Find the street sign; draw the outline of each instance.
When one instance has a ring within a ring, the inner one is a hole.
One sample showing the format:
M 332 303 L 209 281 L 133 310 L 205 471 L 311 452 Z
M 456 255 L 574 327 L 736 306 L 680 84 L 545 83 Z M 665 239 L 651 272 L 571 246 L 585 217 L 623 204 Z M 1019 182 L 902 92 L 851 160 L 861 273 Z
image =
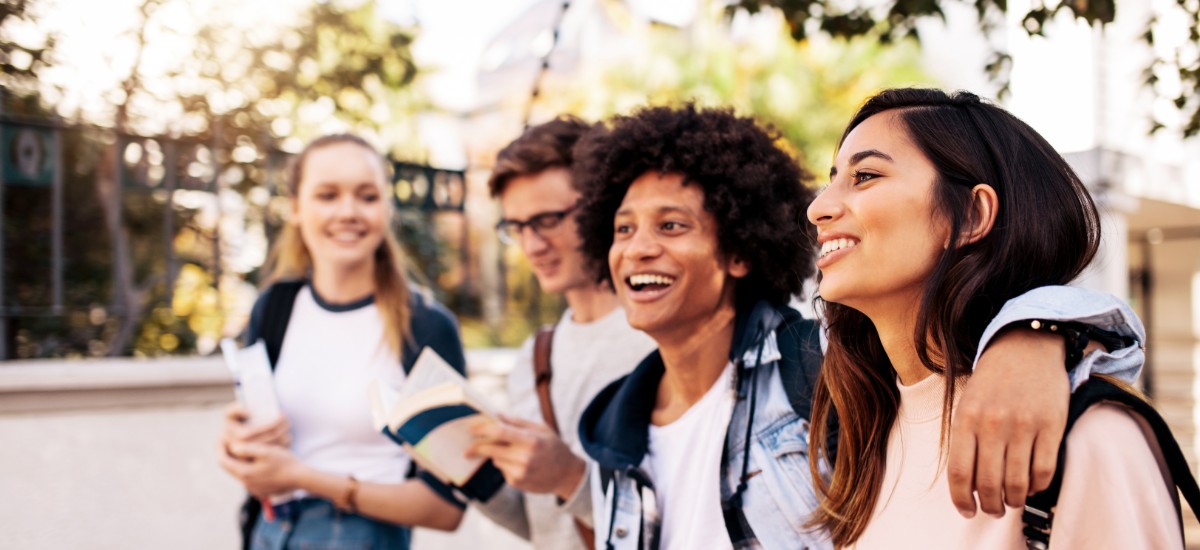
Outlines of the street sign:
M 0 135 L 2 135 L 4 160 L 3 165 L 5 184 L 39 187 L 49 187 L 53 185 L 55 168 L 53 129 L 7 123 L 0 126 Z

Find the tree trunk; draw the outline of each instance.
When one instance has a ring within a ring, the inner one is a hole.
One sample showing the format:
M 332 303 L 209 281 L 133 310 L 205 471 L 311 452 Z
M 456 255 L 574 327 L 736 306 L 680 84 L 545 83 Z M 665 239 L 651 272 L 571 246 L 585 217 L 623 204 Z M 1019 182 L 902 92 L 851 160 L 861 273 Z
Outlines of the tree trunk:
M 111 239 L 112 261 L 113 304 L 120 320 L 118 329 L 108 343 L 108 356 L 125 355 L 138 327 L 144 311 L 143 291 L 138 288 L 134 281 L 134 269 L 129 236 L 121 221 L 121 185 L 117 177 L 117 168 L 120 140 L 116 140 L 105 152 L 96 173 L 96 188 L 98 200 L 104 212 L 106 227 Z

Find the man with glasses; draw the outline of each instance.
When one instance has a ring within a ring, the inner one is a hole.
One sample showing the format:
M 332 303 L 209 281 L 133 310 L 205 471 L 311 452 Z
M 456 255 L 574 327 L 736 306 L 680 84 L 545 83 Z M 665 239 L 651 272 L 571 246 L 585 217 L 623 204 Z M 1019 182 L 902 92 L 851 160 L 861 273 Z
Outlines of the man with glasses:
M 496 227 L 501 241 L 521 247 L 543 291 L 564 294 L 568 307 L 554 328 L 527 340 L 508 379 L 512 415 L 501 418 L 504 422 L 476 427 L 477 442 L 470 452 L 490 458 L 504 474 L 509 486 L 478 508 L 496 522 L 532 542 L 535 548 L 559 549 L 590 548 L 591 501 L 589 471 L 576 431 L 583 408 L 605 386 L 622 376 L 655 348 L 649 336 L 630 328 L 609 283 L 598 283 L 586 268 L 573 215 L 579 195 L 571 183 L 572 147 L 593 126 L 575 117 L 564 116 L 529 129 L 500 152 L 488 185 L 493 196 L 499 199 L 504 216 Z M 535 377 L 535 366 L 542 368 Z

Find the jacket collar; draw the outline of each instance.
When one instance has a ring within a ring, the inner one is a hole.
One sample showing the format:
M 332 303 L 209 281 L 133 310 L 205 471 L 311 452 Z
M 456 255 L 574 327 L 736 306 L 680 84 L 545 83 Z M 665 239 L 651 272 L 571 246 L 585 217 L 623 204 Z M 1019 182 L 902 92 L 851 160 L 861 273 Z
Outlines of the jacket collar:
M 657 397 L 658 386 L 665 371 L 660 353 L 656 350 L 647 357 L 627 376 L 617 380 L 600 392 L 585 409 L 579 427 L 579 436 L 585 452 L 603 468 L 621 471 L 640 466 L 647 451 L 650 420 Z M 729 360 L 737 362 L 760 346 L 784 320 L 786 306 L 774 306 L 764 301 L 739 311 L 735 319 L 735 330 Z

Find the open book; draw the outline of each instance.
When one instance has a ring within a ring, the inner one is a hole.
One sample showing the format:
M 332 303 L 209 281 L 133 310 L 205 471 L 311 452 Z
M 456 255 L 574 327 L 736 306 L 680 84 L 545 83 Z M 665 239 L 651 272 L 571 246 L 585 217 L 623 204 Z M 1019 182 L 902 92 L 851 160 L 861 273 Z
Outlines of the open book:
M 494 409 L 468 386 L 466 380 L 430 348 L 424 348 L 398 392 L 377 380 L 373 381 L 369 390 L 369 399 L 376 428 L 398 443 L 404 446 L 417 464 L 443 482 L 457 489 L 469 498 L 486 501 L 503 485 L 503 476 L 489 460 L 481 458 L 468 459 L 463 455 L 473 440 L 468 430 L 475 422 L 496 422 Z

